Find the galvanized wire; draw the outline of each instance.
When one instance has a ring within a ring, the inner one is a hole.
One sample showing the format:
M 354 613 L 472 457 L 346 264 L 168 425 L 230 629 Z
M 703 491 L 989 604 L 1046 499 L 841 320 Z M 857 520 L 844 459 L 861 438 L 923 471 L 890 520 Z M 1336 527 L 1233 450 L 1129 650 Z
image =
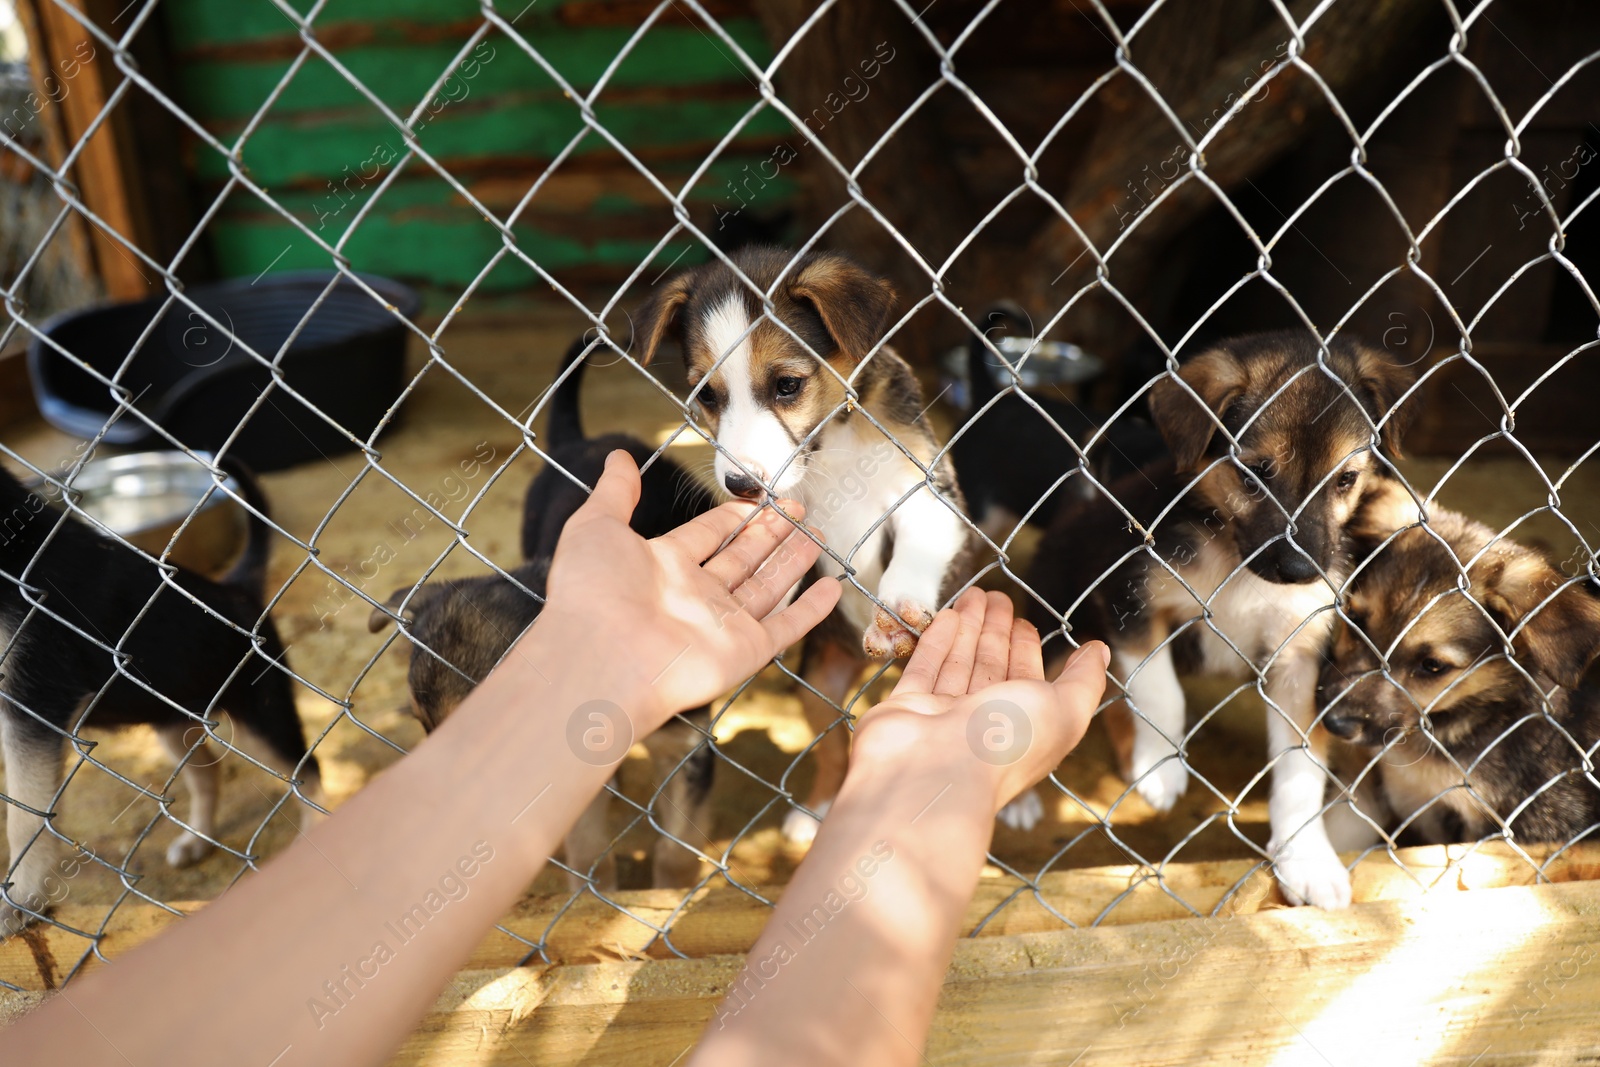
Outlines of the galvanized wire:
M 314 406 L 286 378 L 281 365 L 292 343 L 337 284 L 351 284 L 383 303 L 352 267 L 345 249 L 403 172 L 420 167 L 441 181 L 498 233 L 501 243 L 431 330 L 402 319 L 406 330 L 427 353 L 423 365 L 394 399 L 389 414 L 369 434 L 339 427 L 354 451 L 348 483 L 308 537 L 298 537 L 275 523 L 279 550 L 294 559 L 289 580 L 269 594 L 268 612 L 281 610 L 281 600 L 294 581 L 314 572 L 372 608 L 383 608 L 370 592 L 322 559 L 328 528 L 341 508 L 368 479 L 394 486 L 454 537 L 444 549 L 415 576 L 416 584 L 430 580 L 454 550 L 466 552 L 480 563 L 515 581 L 468 538 L 475 512 L 489 491 L 528 452 L 545 464 L 553 463 L 532 428 L 550 396 L 548 390 L 531 408 L 514 414 L 473 380 L 471 362 L 452 355 L 448 335 L 467 302 L 480 292 L 492 271 L 510 259 L 524 266 L 593 331 L 594 349 L 609 349 L 681 415 L 681 424 L 655 452 L 652 463 L 683 434 L 716 448 L 692 395 L 678 396 L 650 374 L 626 346 L 608 332 L 629 299 L 650 283 L 663 252 L 685 238 L 736 270 L 736 265 L 695 220 L 688 203 L 691 192 L 757 117 L 769 111 L 785 118 L 802 135 L 809 135 L 803 119 L 775 82 L 795 47 L 837 3 L 823 0 L 767 63 L 750 56 L 698 0 L 663 0 L 647 13 L 592 87 L 574 85 L 516 22 L 526 10 L 521 0 L 507 6 L 484 0 L 481 20 L 416 105 L 404 112 L 385 103 L 318 36 L 324 0 L 303 14 L 284 0 L 272 0 L 301 45 L 278 80 L 229 143 L 220 138 L 142 73 L 129 50 L 139 34 L 150 32 L 158 0 L 145 0 L 128 13 L 120 37 L 114 37 L 62 0 L 50 0 L 82 27 L 116 69 L 102 110 L 58 161 L 49 160 L 37 143 L 6 137 L 3 151 L 13 153 L 50 185 L 50 219 L 4 288 L 7 321 L 0 327 L 0 347 L 32 337 L 100 383 L 119 401 L 115 419 L 138 419 L 160 434 L 170 446 L 194 454 L 191 448 L 140 407 L 140 399 L 122 380 L 159 316 L 111 374 L 93 367 L 42 332 L 41 308 L 32 301 L 50 268 L 47 251 L 74 218 L 112 243 L 166 291 L 164 309 L 194 313 L 271 374 L 228 441 L 233 442 L 251 416 L 282 398 Z M 852 374 L 838 377 L 847 398 L 832 413 L 856 412 L 885 435 L 885 440 L 924 473 L 900 503 L 925 488 L 959 514 L 959 508 L 934 485 L 933 468 L 985 410 L 970 411 L 930 464 L 861 406 L 858 388 L 867 361 L 901 337 L 914 317 L 935 305 L 982 339 L 982 327 L 947 292 L 947 277 L 1002 210 L 1022 198 L 1037 198 L 1085 247 L 1094 271 L 1037 329 L 1041 337 L 1053 331 L 1091 296 L 1110 299 L 1164 358 L 1165 372 L 1121 401 L 1112 420 L 1127 416 L 1161 377 L 1189 387 L 1176 377 L 1178 354 L 1236 292 L 1255 280 L 1274 288 L 1307 329 L 1326 345 L 1344 332 L 1361 306 L 1396 276 L 1411 275 L 1427 288 L 1447 311 L 1460 340 L 1457 351 L 1431 364 L 1406 396 L 1456 363 L 1470 366 L 1494 393 L 1500 428 L 1476 443 L 1447 471 L 1446 480 L 1487 443 L 1505 441 L 1531 462 L 1550 501 L 1545 507 L 1530 510 L 1507 528 L 1509 532 L 1539 513 L 1556 517 L 1589 555 L 1582 577 L 1594 575 L 1593 546 L 1559 507 L 1562 487 L 1600 441 L 1553 480 L 1545 474 L 1515 434 L 1516 414 L 1535 388 L 1600 342 L 1575 346 L 1517 396 L 1504 393 L 1473 353 L 1473 332 L 1515 280 L 1544 263 L 1556 263 L 1577 282 L 1591 306 L 1600 314 L 1592 287 L 1566 253 L 1566 230 L 1600 195 L 1591 193 L 1562 219 L 1538 175 L 1522 160 L 1522 135 L 1563 86 L 1600 57 L 1600 50 L 1565 69 L 1522 116 L 1513 119 L 1488 78 L 1465 54 L 1470 35 L 1481 32 L 1491 3 L 1486 0 L 1464 16 L 1451 0 L 1442 1 L 1455 32 L 1365 129 L 1357 129 L 1347 109 L 1306 56 L 1305 33 L 1338 5 L 1326 0 L 1299 22 L 1283 4 L 1274 2 L 1275 18 L 1282 22 L 1289 46 L 1257 82 L 1266 87 L 1292 69 L 1315 83 L 1350 144 L 1349 164 L 1324 180 L 1272 233 L 1258 234 L 1226 190 L 1207 172 L 1206 151 L 1236 121 L 1254 94 L 1245 94 L 1196 140 L 1140 63 L 1140 39 L 1165 0 L 1158 0 L 1136 22 L 1124 28 L 1101 0 L 1091 8 L 1109 46 L 1104 73 L 1093 80 L 1030 152 L 962 76 L 962 49 L 1000 1 L 992 0 L 973 14 L 970 24 L 946 45 L 907 0 L 894 0 L 936 60 L 937 76 L 852 166 L 839 159 L 822 141 L 808 138 L 811 166 L 829 168 L 841 183 L 847 201 L 812 234 L 803 235 L 800 251 L 828 247 L 830 228 L 847 212 L 865 213 L 920 272 L 925 284 L 906 294 L 905 310 Z M 454 67 L 491 33 L 503 36 L 570 100 L 582 126 L 502 218 L 418 141 L 415 128 Z M 295 76 L 309 62 L 325 63 L 405 138 L 405 150 L 356 211 L 344 234 L 331 244 L 257 182 L 243 164 L 243 153 Z M 671 13 L 687 13 L 751 83 L 759 98 L 674 189 L 605 124 L 595 109 L 617 70 L 651 29 Z M 1100 903 L 1096 922 L 1106 918 L 1132 893 L 1152 884 L 1196 916 L 1217 912 L 1243 885 L 1243 878 L 1214 903 L 1187 901 L 1165 874 L 1171 864 L 1192 857 L 1190 846 L 1202 833 L 1222 825 L 1258 857 L 1263 870 L 1272 858 L 1242 828 L 1238 796 L 1263 790 L 1281 754 L 1266 761 L 1237 796 L 1207 780 L 1189 759 L 1187 748 L 1231 699 L 1253 692 L 1275 715 L 1288 716 L 1272 702 L 1266 675 L 1276 665 L 1280 649 L 1258 663 L 1212 618 L 1211 602 L 1149 539 L 1101 573 L 1102 584 L 1130 559 L 1145 556 L 1156 574 L 1181 586 L 1196 602 L 1196 617 L 1165 638 L 1167 649 L 1189 628 L 1204 628 L 1251 666 L 1252 676 L 1208 709 L 1193 715 L 1182 736 L 1170 738 L 1193 787 L 1207 790 L 1219 805 L 1162 855 L 1144 855 L 1124 834 L 1118 810 L 1133 795 L 1127 791 L 1103 814 L 1054 775 L 1041 787 L 1059 793 L 1093 824 L 1062 843 L 1036 868 L 1025 869 L 996 855 L 991 862 L 1017 880 L 1016 893 L 975 924 L 971 934 L 981 933 L 1006 906 L 1029 895 L 1065 925 L 1074 925 L 1043 890 L 1042 879 L 1053 872 L 1075 865 L 1074 852 L 1086 839 L 1104 837 L 1128 864 L 1127 886 Z M 228 176 L 170 262 L 161 262 L 88 208 L 70 174 L 79 166 L 85 145 L 130 94 L 141 93 L 158 103 L 194 138 L 200 150 L 224 160 Z M 902 233 L 861 188 L 863 170 L 883 153 L 893 153 L 908 123 L 938 92 L 955 94 L 971 106 L 1015 160 L 1017 183 L 986 212 L 981 222 L 939 262 Z M 523 246 L 513 228 L 548 181 L 585 145 L 597 140 L 645 181 L 670 211 L 674 223 L 616 289 L 596 305 L 582 298 Z M 187 295 L 178 274 L 229 197 L 245 195 L 286 221 L 298 235 L 316 244 L 337 275 L 276 351 L 257 351 Z M 1135 84 L 1155 106 L 1184 149 L 1183 171 L 1106 247 L 1097 247 L 1055 192 L 1040 182 L 1039 162 L 1070 121 L 1090 106 L 1101 89 L 1120 78 Z M 1434 215 L 1417 226 L 1406 217 L 1368 164 L 1367 146 L 1397 109 L 1438 73 L 1457 67 L 1479 87 L 1506 136 L 1504 154 L 1467 180 Z M 1232 284 L 1177 337 L 1164 336 L 1145 317 L 1131 294 L 1118 287 L 1117 254 L 1145 218 L 1185 185 L 1202 185 L 1253 248 L 1256 266 Z M 1287 284 L 1274 274 L 1273 254 L 1298 222 L 1336 187 L 1358 181 L 1373 190 L 1405 238 L 1407 252 L 1367 287 L 1327 331 L 1320 331 Z M 394 414 L 430 375 L 443 375 L 469 392 L 518 441 L 455 516 L 431 504 L 404 476 L 386 466 L 376 442 Z M 1422 243 L 1441 226 L 1450 211 L 1499 170 L 1511 170 L 1532 184 L 1551 234 L 1547 249 L 1506 276 L 1491 299 L 1471 317 L 1463 317 L 1423 265 Z M 791 758 L 775 781 L 741 762 L 705 734 L 721 773 L 760 779 L 771 795 L 714 854 L 679 840 L 705 861 L 703 877 L 683 889 L 683 903 L 663 922 L 629 911 L 626 898 L 612 897 L 585 871 L 567 869 L 589 883 L 562 902 L 550 926 L 534 939 L 505 930 L 525 947 L 529 958 L 547 958 L 556 929 L 586 894 L 596 897 L 647 927 L 667 951 L 680 952 L 672 940 L 672 924 L 700 888 L 723 882 L 769 904 L 762 887 L 737 870 L 732 850 L 761 824 L 802 805 L 793 781 L 820 737 Z M 47 912 L 38 916 L 81 939 L 81 955 L 65 969 L 67 979 L 98 951 L 99 939 L 124 901 L 137 900 L 159 907 L 171 905 L 139 890 L 135 859 L 145 841 L 166 821 L 185 827 L 172 808 L 176 770 L 159 787 L 137 783 L 93 756 L 92 744 L 76 736 L 63 737 L 73 756 L 54 805 L 78 772 L 106 774 L 127 788 L 131 800 L 146 796 L 158 805 L 120 857 L 86 852 L 93 862 L 116 875 L 122 888 L 98 929 L 71 929 Z M 415 655 L 435 654 L 405 627 L 393 628 L 366 662 L 353 666 L 347 680 L 331 687 L 293 671 L 282 659 L 271 666 L 340 708 L 335 718 L 313 739 L 313 748 L 342 722 L 398 751 L 401 747 L 358 713 L 358 690 L 387 652 L 409 650 Z M 1013 582 L 1023 598 L 1046 602 L 1012 560 L 1016 531 L 996 541 L 963 515 L 976 541 L 997 557 L 967 583 L 993 575 Z M 623 821 L 611 840 L 614 846 L 637 825 L 665 834 L 660 805 L 671 802 L 660 785 L 644 804 L 629 799 L 613 788 L 613 812 Z M 284 789 L 270 812 L 242 847 L 225 839 L 213 842 L 237 861 L 239 875 L 263 859 L 256 847 L 268 821 L 281 812 L 312 803 L 279 775 Z M 859 578 L 852 559 L 890 518 L 893 508 L 874 521 L 854 545 L 824 545 L 854 588 L 878 606 L 892 612 Z M 1099 435 L 1081 444 L 1058 426 L 1080 461 L 1057 482 L 1058 487 L 1111 496 L 1084 453 L 1099 442 Z M 116 677 L 150 688 L 126 667 L 125 636 L 81 633 L 116 663 Z M 81 470 L 82 458 L 63 471 L 34 470 L 51 481 L 75 518 L 67 521 L 94 521 L 67 494 Z M 29 584 L 29 572 L 0 575 L 19 589 L 31 612 L 71 625 Z M 863 707 L 868 687 L 890 669 L 886 664 L 839 706 L 834 730 L 849 731 Z M 212 715 L 195 719 L 206 740 L 267 774 L 278 774 L 218 734 Z M 168 557 L 138 551 L 161 578 L 160 589 L 203 605 L 173 580 Z M 1001 387 L 1000 398 L 1019 398 L 1040 416 L 1050 417 L 1036 399 L 1012 382 Z M 748 680 L 713 708 L 713 729 L 754 680 Z M 1401 863 L 1396 843 L 1401 827 L 1383 828 L 1383 843 L 1373 847 Z M 1217 425 L 1231 446 L 1221 465 L 1239 465 L 1238 430 Z M 1593 777 L 1593 753 L 1569 736 L 1584 774 Z M 1057 640 L 1072 641 L 1067 622 L 1081 603 L 1065 607 Z M 261 620 L 250 630 L 228 623 L 260 649 Z M 746 277 L 751 293 L 770 311 L 771 294 Z M 1338 378 L 1323 354 L 1317 365 L 1302 372 Z M 1012 367 L 1012 360 L 985 338 L 990 360 Z M 788 663 L 775 667 L 798 687 L 808 687 Z M 41 831 L 77 848 L 48 818 Z M 1121 520 L 1140 530 L 1137 517 L 1116 501 Z M 11 448 L 0 445 L 5 457 L 26 468 L 27 462 Z M 234 495 L 214 467 L 215 492 Z M 1521 854 L 1541 876 L 1548 861 Z M 1416 500 L 1425 500 L 1429 490 L 1405 483 Z M 0 651 L 0 673 L 18 641 Z M 1132 678 L 1115 678 L 1108 700 Z M 775 317 L 771 320 L 799 343 L 806 343 Z M 10 714 L 32 714 L 13 702 Z M 1514 833 L 1500 835 L 1518 849 Z M 1371 424 L 1374 441 L 1383 421 Z M 235 672 L 255 662 L 248 655 Z

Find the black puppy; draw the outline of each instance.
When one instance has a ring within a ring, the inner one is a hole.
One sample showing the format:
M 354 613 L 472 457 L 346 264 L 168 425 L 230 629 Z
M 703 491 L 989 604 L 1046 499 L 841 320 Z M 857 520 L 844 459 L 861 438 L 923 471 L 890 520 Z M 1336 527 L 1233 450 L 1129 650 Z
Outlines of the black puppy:
M 0 723 L 9 795 L 10 883 L 0 904 L 0 933 L 12 932 L 42 912 L 44 885 L 60 858 L 64 838 L 48 821 L 62 784 L 64 743 L 83 728 L 149 724 L 177 762 L 191 797 L 189 820 L 166 854 L 173 867 L 196 862 L 212 848 L 218 781 L 217 761 L 206 754 L 205 729 L 219 709 L 229 712 L 238 731 L 260 738 L 264 760 L 285 777 L 297 776 L 301 794 L 320 802 L 320 777 L 316 758 L 308 753 L 283 660 L 284 648 L 263 605 L 261 584 L 271 534 L 265 522 L 252 514 L 245 554 L 219 582 L 175 566 L 166 577 L 136 551 L 60 510 L 0 469 Z M 265 516 L 267 505 L 248 470 L 223 460 L 252 509 Z
M 369 616 L 369 630 L 379 632 L 404 605 L 405 626 L 413 644 L 408 676 L 414 713 L 427 731 L 436 728 L 498 663 L 541 611 L 549 565 L 565 522 L 587 499 L 587 490 L 602 474 L 606 456 L 617 448 L 628 451 L 641 468 L 655 451 L 634 436 L 610 434 L 591 439 L 584 435 L 578 400 L 587 344 L 581 338 L 569 348 L 552 401 L 545 441 L 549 462 L 530 485 L 525 502 L 522 541 L 526 563 L 507 573 L 514 581 L 495 575 L 401 587 Z M 665 803 L 654 818 L 665 834 L 656 847 L 653 877 L 657 886 L 691 884 L 698 869 L 698 857 L 671 839 L 687 839 L 704 818 L 714 760 L 704 739 L 709 729 L 709 709 L 700 708 L 679 717 L 646 740 Z M 663 457 L 643 470 L 641 497 L 630 522 L 643 537 L 661 536 L 711 507 L 710 494 L 680 465 Z M 566 838 L 566 862 L 574 871 L 587 871 L 601 889 L 615 887 L 614 861 L 608 853 L 607 798 L 602 792 Z
M 973 336 L 968 345 L 969 418 L 950 443 L 950 454 L 972 519 L 992 538 L 1002 538 L 1023 519 L 1042 528 L 1048 524 L 1063 496 L 1084 496 L 1092 490 L 1082 478 L 1064 495 L 1065 476 L 1087 458 L 1087 469 L 1103 484 L 1157 460 L 1167 451 L 1156 427 L 1131 412 L 1123 415 L 1094 439 L 1104 420 L 1069 402 L 1045 397 L 1023 397 L 1015 388 L 1002 393 L 992 378 L 990 350 L 981 337 Z M 996 304 L 980 321 L 986 336 L 995 343 L 1006 330 L 1025 338 L 1033 329 L 1024 311 L 1012 303 Z
M 589 439 L 584 432 L 579 399 L 587 345 L 582 336 L 570 346 L 564 358 L 560 378 L 552 396 L 544 448 L 551 461 L 532 482 L 525 499 L 522 538 L 523 559 L 533 561 L 553 555 L 563 525 L 588 498 L 587 486 L 596 480 L 610 451 L 626 450 L 643 471 L 641 497 L 631 520 L 632 528 L 646 538 L 659 536 L 698 516 L 713 506 L 709 491 L 680 465 L 662 455 L 647 471 L 643 466 L 657 451 L 632 435 L 612 433 Z M 562 467 L 586 485 L 560 472 Z

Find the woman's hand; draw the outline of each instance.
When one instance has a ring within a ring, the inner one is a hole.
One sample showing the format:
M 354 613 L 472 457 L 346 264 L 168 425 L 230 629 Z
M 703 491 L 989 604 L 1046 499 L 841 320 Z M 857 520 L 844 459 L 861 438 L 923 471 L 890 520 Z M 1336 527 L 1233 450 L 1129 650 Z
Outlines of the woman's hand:
M 1025 620 L 1014 619 L 1011 600 L 1002 593 L 970 589 L 951 608 L 940 612 L 925 630 L 891 697 L 866 713 L 857 726 L 852 762 L 953 761 L 986 780 L 995 811 L 1052 771 L 1081 738 L 1103 693 L 1109 652 L 1104 643 L 1090 642 L 1073 654 L 1053 683 L 1044 680 L 1041 643 L 1037 630 Z
M 819 554 L 819 546 L 771 508 L 740 529 L 757 507 L 743 502 L 723 504 L 668 534 L 647 541 L 627 525 L 640 496 L 640 474 L 630 455 L 613 451 L 587 503 L 568 521 L 560 538 L 548 580 L 548 602 L 533 630 L 606 645 L 617 652 L 617 666 L 650 695 L 646 708 L 628 709 L 642 733 L 654 729 L 671 714 L 708 702 L 753 673 L 823 619 L 837 602 L 841 588 L 836 581 L 818 581 L 790 606 L 775 611 L 788 591 L 807 573 Z M 784 510 L 798 517 L 804 514 L 800 505 L 785 500 Z

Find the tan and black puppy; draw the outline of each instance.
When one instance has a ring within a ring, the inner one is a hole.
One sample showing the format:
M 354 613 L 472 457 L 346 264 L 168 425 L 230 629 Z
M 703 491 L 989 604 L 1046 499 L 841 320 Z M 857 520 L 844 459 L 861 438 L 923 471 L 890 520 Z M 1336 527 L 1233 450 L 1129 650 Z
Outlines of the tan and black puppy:
M 710 508 L 710 495 L 683 467 L 662 456 L 651 461 L 655 450 L 635 438 L 615 433 L 589 439 L 583 431 L 579 398 L 586 353 L 594 346 L 580 338 L 568 349 L 559 383 L 553 392 L 545 443 L 550 460 L 529 486 L 523 513 L 522 546 L 528 562 L 502 576 L 497 574 L 399 588 L 369 616 L 369 630 L 377 632 L 400 617 L 412 644 L 408 676 L 413 712 L 428 732 L 439 726 L 504 657 L 542 609 L 548 572 L 563 525 L 587 498 L 587 490 L 601 475 L 607 454 L 619 448 L 629 452 L 641 469 L 641 496 L 629 523 L 642 537 L 659 537 Z M 681 842 L 702 841 L 710 818 L 708 802 L 715 762 L 709 743 L 709 708 L 702 707 L 680 715 L 643 741 L 653 765 L 660 803 L 651 802 L 652 822 L 664 832 L 654 848 L 652 878 L 656 887 L 693 885 L 699 877 L 699 856 Z M 608 821 L 609 793 L 600 793 L 565 838 L 564 851 L 574 889 L 590 879 L 601 891 L 617 887 Z
M 808 721 L 816 732 L 817 776 L 804 807 L 817 816 L 824 814 L 842 782 L 848 759 L 848 733 L 838 713 L 867 660 L 909 656 L 917 635 L 960 584 L 969 552 L 969 529 L 951 464 L 924 415 L 926 405 L 912 370 L 883 340 L 895 296 L 888 282 L 835 253 L 746 248 L 732 254 L 733 268 L 720 260 L 683 272 L 657 289 L 635 319 L 636 357 L 647 364 L 670 335 L 681 344 L 692 392 L 716 439 L 716 483 L 736 498 L 798 498 L 806 507 L 805 522 L 821 532 L 828 546 L 814 573 L 829 579 L 851 574 L 835 613 L 806 642 L 801 673 L 812 690 L 802 695 Z M 809 812 L 795 807 L 783 826 L 789 839 L 807 843 L 818 825 Z
M 182 828 L 165 855 L 174 868 L 198 862 L 215 847 L 222 769 L 207 736 L 216 733 L 217 711 L 227 711 L 240 740 L 249 738 L 260 759 L 315 805 L 322 799 L 318 760 L 308 752 L 282 643 L 265 605 L 264 577 L 272 538 L 267 500 L 246 468 L 224 458 L 216 466 L 235 479 L 238 494 L 251 508 L 247 546 L 228 574 L 215 581 L 181 567 L 159 567 L 132 547 L 65 512 L 0 468 L 0 747 L 4 756 L 9 870 L 0 867 L 0 938 L 41 914 L 53 899 L 46 888 L 65 856 L 66 839 L 54 820 L 65 778 L 64 755 L 82 727 L 149 725 L 177 764 L 191 798 L 186 822 L 165 807 L 166 816 Z
M 1418 844 L 1472 841 L 1509 832 L 1522 841 L 1570 841 L 1600 822 L 1600 790 L 1584 771 L 1585 756 L 1600 740 L 1600 690 L 1580 687 L 1585 670 L 1600 652 L 1600 602 L 1587 587 L 1587 575 L 1569 579 L 1541 555 L 1458 513 L 1431 507 L 1426 527 L 1406 528 L 1361 565 L 1351 584 L 1332 658 L 1322 671 L 1323 727 L 1359 748 L 1370 765 L 1357 801 L 1373 821 Z M 1342 843 L 1353 846 L 1377 843 L 1375 835 Z
M 1321 819 L 1327 739 L 1313 730 L 1315 685 L 1334 615 L 1332 605 L 1348 571 L 1348 527 L 1357 511 L 1398 491 L 1382 454 L 1397 456 L 1405 407 L 1395 407 L 1413 378 L 1382 351 L 1339 337 L 1322 353 L 1315 338 L 1302 331 L 1237 337 L 1201 353 L 1153 386 L 1149 406 L 1174 458 L 1117 481 L 1106 495 L 1065 507 L 1044 537 L 1026 582 L 1039 599 L 1029 614 L 1044 632 L 1072 624 L 1075 640 L 1106 639 L 1127 698 L 1106 708 L 1105 717 L 1124 773 L 1153 808 L 1169 810 L 1187 786 L 1185 703 L 1179 674 L 1204 674 L 1246 679 L 1262 672 L 1273 774 L 1269 808 L 1274 862 L 1285 892 L 1295 901 L 1340 908 L 1350 901 L 1349 877 L 1329 843 Z

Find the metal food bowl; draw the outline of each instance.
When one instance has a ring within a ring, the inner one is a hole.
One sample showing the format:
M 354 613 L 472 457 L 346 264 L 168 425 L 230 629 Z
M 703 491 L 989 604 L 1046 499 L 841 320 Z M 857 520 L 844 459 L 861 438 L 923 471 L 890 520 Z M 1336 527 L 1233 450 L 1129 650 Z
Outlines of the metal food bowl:
M 215 483 L 208 468 L 181 451 L 158 451 L 127 454 L 88 462 L 73 481 L 71 495 L 75 503 L 106 528 L 153 555 L 160 556 L 180 526 Z M 248 514 L 233 498 L 218 490 L 211 494 L 174 546 L 170 561 L 210 577 L 221 574 L 242 552 L 248 532 Z M 237 492 L 237 481 L 229 476 L 223 484 Z
M 996 347 L 1016 371 L 1016 380 L 1024 391 L 1052 394 L 1057 386 L 1070 389 L 1099 376 L 1104 370 L 1104 361 L 1071 343 L 1007 335 L 995 340 Z M 968 378 L 968 348 L 964 345 L 946 351 L 940 359 L 942 383 L 947 386 L 950 401 L 963 411 L 971 406 Z M 983 354 L 996 387 L 1005 388 L 1013 384 L 1012 371 L 987 351 Z

